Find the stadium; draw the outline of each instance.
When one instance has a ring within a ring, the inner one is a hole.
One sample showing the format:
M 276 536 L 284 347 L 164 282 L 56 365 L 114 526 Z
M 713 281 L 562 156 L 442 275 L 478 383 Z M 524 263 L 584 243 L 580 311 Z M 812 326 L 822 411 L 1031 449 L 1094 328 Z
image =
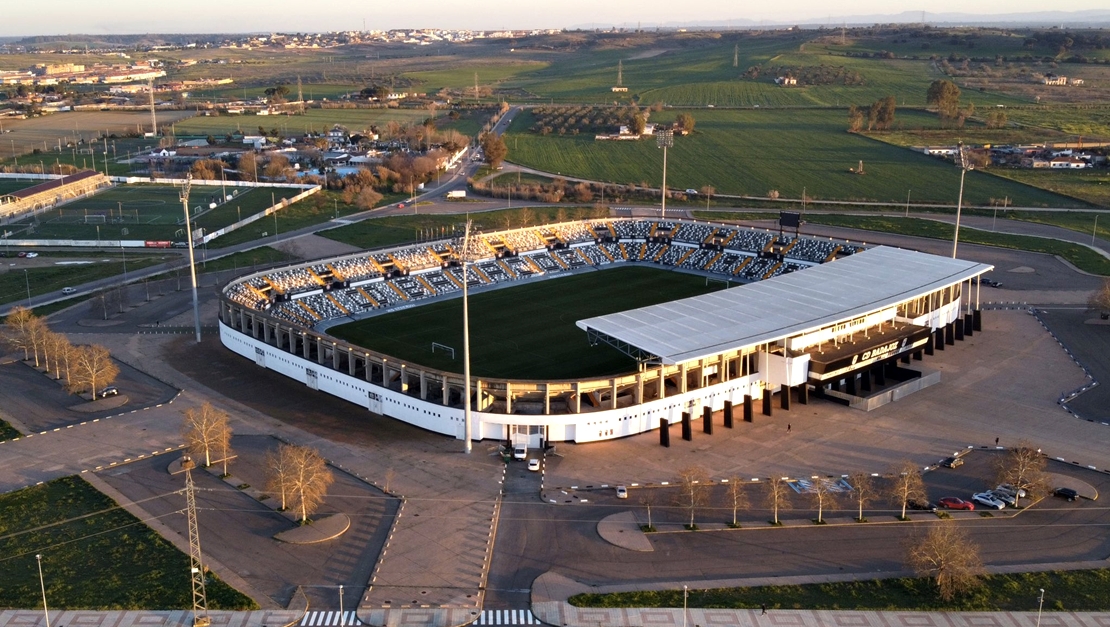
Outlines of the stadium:
M 696 420 L 710 434 L 718 414 L 727 428 L 741 410 L 744 421 L 782 408 L 817 397 L 867 410 L 939 381 L 939 373 L 913 364 L 979 330 L 978 278 L 993 266 L 916 252 L 707 222 L 612 218 L 488 232 L 307 262 L 239 277 L 222 288 L 219 317 L 222 344 L 236 353 L 311 388 L 343 398 L 368 411 L 461 439 L 527 440 L 530 447 L 550 442 L 594 442 L 660 429 L 660 444 L 669 445 L 669 424 L 681 423 L 687 439 Z M 472 431 L 465 434 L 459 297 L 465 280 L 471 295 Z

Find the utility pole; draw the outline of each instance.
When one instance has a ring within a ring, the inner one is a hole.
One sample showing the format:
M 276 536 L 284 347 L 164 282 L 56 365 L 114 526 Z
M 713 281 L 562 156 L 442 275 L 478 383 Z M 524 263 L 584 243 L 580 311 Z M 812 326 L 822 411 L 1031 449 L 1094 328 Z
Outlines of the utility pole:
M 195 269 L 195 263 L 193 237 L 189 212 L 188 201 L 191 189 L 191 183 L 192 179 L 191 174 L 187 175 L 185 185 L 180 196 L 185 216 L 185 221 L 190 272 L 196 339 L 198 345 L 201 341 L 201 336 L 198 295 L 197 292 L 197 279 Z
M 187 504 L 188 533 L 191 563 L 191 578 L 193 601 L 194 627 L 208 627 L 211 622 L 210 618 L 207 614 L 205 579 L 196 513 L 195 496 L 195 489 L 190 471 L 196 466 L 190 456 L 184 455 L 181 462 L 184 470 L 186 483 L 185 492 Z
M 151 116 L 152 128 L 152 137 L 157 137 L 157 127 L 155 105 L 154 95 L 153 78 L 151 78 L 148 83 L 149 91 L 149 104 Z
M 47 607 L 47 600 L 41 563 L 42 557 L 41 553 L 35 555 L 38 567 L 38 572 L 40 580 L 40 586 L 42 593 L 44 612 L 46 627 L 50 627 L 50 619 Z
M 957 164 L 961 169 L 959 192 L 953 244 L 952 257 L 956 259 L 957 251 L 959 230 L 962 206 L 962 199 L 964 188 L 964 184 L 966 173 L 973 168 L 967 157 L 966 148 L 962 142 L 958 142 Z
M 738 67 L 738 44 L 734 44 L 733 65 L 734 68 Z

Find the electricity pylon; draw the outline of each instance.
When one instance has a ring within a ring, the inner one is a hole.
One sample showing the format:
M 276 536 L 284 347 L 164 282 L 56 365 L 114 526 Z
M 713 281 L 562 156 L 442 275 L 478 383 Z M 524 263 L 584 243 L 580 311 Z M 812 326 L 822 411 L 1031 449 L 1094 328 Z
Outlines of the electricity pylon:
M 195 465 L 190 456 L 186 455 L 182 459 L 182 467 L 185 471 L 186 485 L 185 491 L 187 503 L 188 535 L 191 561 L 191 578 L 193 601 L 194 627 L 209 627 L 211 620 L 207 613 L 207 606 L 205 584 L 205 574 L 203 565 L 196 511 L 194 487 L 191 472 Z

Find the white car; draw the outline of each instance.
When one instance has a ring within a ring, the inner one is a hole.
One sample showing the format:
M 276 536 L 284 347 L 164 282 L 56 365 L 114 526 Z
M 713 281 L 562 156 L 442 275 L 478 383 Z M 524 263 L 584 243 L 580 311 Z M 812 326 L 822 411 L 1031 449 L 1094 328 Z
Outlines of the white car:
M 540 463 L 539 459 L 533 458 L 528 461 L 527 467 L 529 471 L 535 472 L 540 470 Z
M 73 287 L 65 287 L 60 291 L 64 295 L 68 295 L 73 294 L 77 292 L 77 289 Z
M 974 494 L 971 498 L 972 501 L 980 505 L 991 508 L 1000 510 L 1005 508 L 1006 504 L 988 492 Z
M 622 499 L 628 499 L 628 492 L 626 486 L 618 485 L 616 488 L 616 492 L 617 498 Z
M 1004 483 L 997 486 L 994 491 L 997 492 L 1003 492 L 1017 498 L 1024 498 L 1028 495 L 1025 490 L 1021 488 L 1017 488 L 1015 489 L 1013 485 L 1008 483 Z
M 25 257 L 28 258 L 35 258 L 40 255 L 36 252 L 28 252 Z

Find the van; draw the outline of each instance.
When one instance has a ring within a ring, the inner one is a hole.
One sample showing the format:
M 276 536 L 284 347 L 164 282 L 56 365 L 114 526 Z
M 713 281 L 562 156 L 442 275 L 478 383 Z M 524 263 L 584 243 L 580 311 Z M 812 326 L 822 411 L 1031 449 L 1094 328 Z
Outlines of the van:
M 527 444 L 519 443 L 514 445 L 513 454 L 514 459 L 522 460 L 526 459 L 527 455 Z

